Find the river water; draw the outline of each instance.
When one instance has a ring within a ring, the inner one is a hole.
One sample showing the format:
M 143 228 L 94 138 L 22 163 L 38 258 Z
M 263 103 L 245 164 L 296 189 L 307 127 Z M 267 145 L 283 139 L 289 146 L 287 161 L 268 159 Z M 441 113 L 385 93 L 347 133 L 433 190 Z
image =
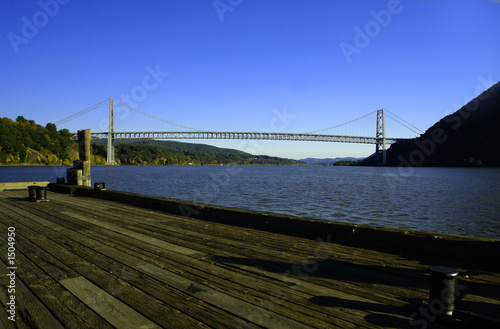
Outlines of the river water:
M 107 188 L 137 193 L 247 209 L 264 211 L 360 224 L 397 227 L 456 234 L 500 238 L 500 169 L 446 168 L 414 168 L 290 166 L 93 166 L 92 171 L 92 182 L 106 182 Z M 56 177 L 65 177 L 67 167 L 0 167 L 0 182 L 40 180 L 55 182 Z

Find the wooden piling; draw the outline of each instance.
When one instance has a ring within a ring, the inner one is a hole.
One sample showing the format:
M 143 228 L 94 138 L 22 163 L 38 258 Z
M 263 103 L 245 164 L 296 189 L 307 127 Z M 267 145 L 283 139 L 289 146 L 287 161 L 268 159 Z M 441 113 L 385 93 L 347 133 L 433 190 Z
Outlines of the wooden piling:
M 89 129 L 85 129 L 87 130 L 80 130 L 77 132 L 78 136 L 79 154 L 80 161 L 81 160 L 86 161 L 90 161 L 90 148 L 91 134 L 91 130 Z
M 87 186 L 90 187 L 91 185 L 90 162 L 90 148 L 91 132 L 90 128 L 85 130 L 79 130 L 77 134 L 78 138 L 79 160 L 73 162 L 73 168 L 67 169 L 67 176 L 68 184 L 73 185 Z

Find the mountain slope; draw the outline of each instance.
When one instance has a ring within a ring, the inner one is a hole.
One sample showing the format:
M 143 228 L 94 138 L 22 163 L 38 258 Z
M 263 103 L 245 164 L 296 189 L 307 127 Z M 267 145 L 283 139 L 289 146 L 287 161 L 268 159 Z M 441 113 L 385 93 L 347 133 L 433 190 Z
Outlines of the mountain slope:
M 301 165 L 306 164 L 299 161 L 262 155 L 254 155 L 237 150 L 223 148 L 202 144 L 196 144 L 172 141 L 144 140 L 130 140 L 126 141 L 116 141 L 115 148 L 115 156 L 118 163 L 125 164 L 219 164 L 243 164 L 247 165 L 260 164 L 285 165 Z M 100 157 L 103 163 L 106 156 L 106 141 L 102 140 L 93 142 L 92 149 L 92 153 Z
M 486 166 L 493 167 L 500 166 L 500 81 L 454 113 L 443 118 L 431 127 L 423 134 L 417 138 L 394 144 L 387 150 L 387 163 L 391 166 Z M 363 162 L 369 165 L 373 163 L 372 157 Z
M 241 151 L 233 149 L 221 148 L 211 145 L 183 142 L 160 140 L 115 140 L 115 146 L 124 145 L 150 146 L 166 148 L 166 149 L 178 151 L 201 152 L 209 154 L 219 154 L 245 156 L 251 156 L 251 154 Z M 107 140 L 93 140 L 92 144 L 105 146 L 107 144 Z
M 58 131 L 55 124 L 49 123 L 45 126 L 38 125 L 32 120 L 28 120 L 19 115 L 15 121 L 9 118 L 0 118 L 0 164 L 7 164 L 12 165 L 25 163 L 36 164 L 69 165 L 76 159 L 75 154 L 77 150 L 77 146 L 75 142 L 71 140 L 72 134 L 66 129 Z

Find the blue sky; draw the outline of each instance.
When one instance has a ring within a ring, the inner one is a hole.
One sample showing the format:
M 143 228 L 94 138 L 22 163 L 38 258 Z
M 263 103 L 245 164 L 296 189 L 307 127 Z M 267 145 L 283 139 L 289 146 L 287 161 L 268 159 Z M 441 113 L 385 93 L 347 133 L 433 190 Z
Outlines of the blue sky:
M 101 1 L 58 0 L 24 1 L 1 2 L 0 116 L 14 118 L 20 115 L 44 125 L 48 122 L 55 122 L 109 98 L 113 98 L 162 119 L 201 130 L 232 131 L 311 132 L 343 123 L 384 107 L 423 130 L 454 110 L 500 79 L 500 41 L 500 2 L 475 0 L 397 1 L 300 0 L 278 1 L 265 0 Z M 201 141 L 207 144 L 241 149 L 248 152 L 299 159 L 306 157 L 369 156 L 374 150 L 374 145 L 297 142 Z M 116 130 L 183 130 L 148 118 L 122 107 L 117 107 Z M 73 131 L 86 128 L 101 132 L 106 126 L 107 104 L 59 127 Z M 328 130 L 323 133 L 375 135 L 375 114 L 343 130 Z M 387 118 L 387 137 L 414 137 L 410 131 Z

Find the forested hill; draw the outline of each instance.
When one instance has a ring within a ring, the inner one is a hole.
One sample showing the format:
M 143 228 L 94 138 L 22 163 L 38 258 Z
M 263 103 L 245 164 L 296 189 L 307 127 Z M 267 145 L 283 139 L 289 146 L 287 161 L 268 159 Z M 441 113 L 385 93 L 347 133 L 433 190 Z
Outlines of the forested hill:
M 235 164 L 256 165 L 260 164 L 287 165 L 304 165 L 304 162 L 263 155 L 254 155 L 237 150 L 221 148 L 203 144 L 197 144 L 169 141 L 161 141 L 151 140 L 149 141 L 117 141 L 115 147 L 115 157 L 117 162 L 123 164 L 156 164 L 161 165 L 192 164 L 203 165 L 226 164 Z M 93 154 L 100 156 L 104 160 L 106 156 L 106 141 L 96 141 L 92 146 Z
M 55 124 L 49 123 L 45 126 L 38 125 L 32 120 L 28 120 L 21 116 L 14 121 L 8 118 L 0 118 L 0 164 L 39 164 L 62 165 L 69 165 L 76 159 L 77 153 L 76 143 L 71 140 L 71 133 L 66 129 L 58 131 Z
M 38 125 L 32 120 L 28 120 L 20 115 L 15 121 L 8 118 L 0 118 L 0 165 L 38 164 L 53 165 L 72 165 L 73 161 L 78 159 L 76 142 L 71 140 L 72 134 L 66 129 L 58 131 L 55 124 L 49 123 L 45 126 Z M 261 155 L 257 156 L 236 150 L 218 148 L 210 145 L 185 143 L 170 141 L 133 141 L 133 142 L 116 142 L 116 161 L 120 164 L 219 164 L 262 164 L 291 165 L 306 164 L 299 161 Z M 106 141 L 96 141 L 92 146 L 92 154 L 91 158 L 92 164 L 106 164 Z
M 465 167 L 471 166 L 476 167 L 500 167 L 500 81 L 454 113 L 443 118 L 432 126 L 423 134 L 417 138 L 394 144 L 387 150 L 387 164 L 391 166 L 416 166 Z M 364 160 L 362 164 L 367 165 L 373 165 L 373 157 Z

